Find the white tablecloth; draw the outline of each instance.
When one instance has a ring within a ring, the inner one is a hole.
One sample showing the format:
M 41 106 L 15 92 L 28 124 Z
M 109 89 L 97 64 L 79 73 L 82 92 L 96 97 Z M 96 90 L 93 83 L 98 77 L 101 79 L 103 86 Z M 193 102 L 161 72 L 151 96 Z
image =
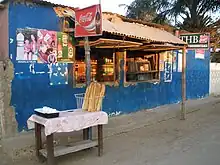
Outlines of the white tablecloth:
M 91 127 L 99 125 L 103 125 L 108 123 L 108 114 L 102 111 L 98 112 L 87 112 L 80 110 L 74 110 L 74 112 L 61 112 L 59 117 L 57 118 L 47 119 L 36 115 L 32 115 L 28 120 L 27 122 L 29 130 L 34 128 L 34 124 L 35 122 L 40 124 L 44 126 L 45 128 L 45 134 L 46 136 L 50 135 L 54 133 L 69 132 L 77 131 Z

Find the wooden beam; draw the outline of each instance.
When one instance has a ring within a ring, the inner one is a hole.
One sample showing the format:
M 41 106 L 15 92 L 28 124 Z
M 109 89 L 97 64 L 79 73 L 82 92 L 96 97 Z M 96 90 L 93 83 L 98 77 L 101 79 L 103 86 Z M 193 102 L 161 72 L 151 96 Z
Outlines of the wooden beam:
M 186 98 L 186 47 L 183 48 L 182 59 L 182 95 L 181 110 L 181 120 L 185 120 L 186 118 L 186 110 L 185 106 Z
M 78 142 L 74 143 L 67 144 L 69 145 L 67 146 L 58 146 L 54 147 L 54 157 L 57 157 L 64 156 L 64 155 L 73 153 L 83 150 L 91 148 L 98 146 L 98 141 L 86 140 Z M 40 153 L 46 158 L 48 157 L 48 153 L 47 153 L 46 149 L 42 149 L 41 151 L 40 149 Z
M 123 54 L 124 58 L 124 62 L 123 60 L 124 64 L 123 68 L 124 76 L 124 80 L 123 84 L 127 83 L 126 82 L 126 68 L 127 56 L 127 52 L 128 51 L 124 50 L 124 56 Z
M 139 47 L 133 48 L 128 49 L 132 51 L 135 50 L 141 50 L 154 49 L 152 50 L 157 49 L 164 50 L 162 49 L 167 50 L 165 49 L 174 50 L 183 49 L 184 46 L 178 46 L 172 45 L 174 46 L 170 45 L 171 46 L 167 45 L 162 45 L 157 44 L 153 44 L 149 45 L 144 45 Z
M 118 46 L 116 45 L 120 46 L 124 46 L 129 45 L 129 46 L 131 45 L 132 47 L 137 46 L 135 47 L 143 45 L 141 44 L 143 43 L 128 41 L 120 40 L 110 39 L 101 38 L 95 41 L 90 41 L 89 44 L 91 46 L 109 46 L 109 45 L 113 47 Z M 77 46 L 81 47 L 84 46 L 84 42 L 86 41 L 79 41 L 79 44 Z
M 55 164 L 54 150 L 54 146 L 53 141 L 54 143 L 53 139 L 54 140 L 53 134 L 52 134 L 46 137 L 46 144 L 47 148 L 46 146 L 47 152 L 47 164 L 50 165 L 55 165 L 56 163 Z
M 161 51 L 165 51 L 178 50 L 177 48 L 155 48 L 153 49 L 145 49 L 141 51 L 145 51 L 156 52 Z
M 103 125 L 98 125 L 98 156 L 102 156 L 103 152 Z
M 94 48 L 101 48 L 103 49 L 106 48 L 104 49 L 111 48 L 109 49 L 113 48 L 111 49 L 118 48 L 124 48 L 135 47 L 139 47 L 139 45 L 126 45 L 122 46 L 118 45 L 113 45 L 111 46 L 97 46 Z
M 40 151 L 42 148 L 42 141 L 41 130 L 42 126 L 40 124 L 36 123 L 35 124 L 35 143 L 36 155 L 39 160 L 40 158 Z

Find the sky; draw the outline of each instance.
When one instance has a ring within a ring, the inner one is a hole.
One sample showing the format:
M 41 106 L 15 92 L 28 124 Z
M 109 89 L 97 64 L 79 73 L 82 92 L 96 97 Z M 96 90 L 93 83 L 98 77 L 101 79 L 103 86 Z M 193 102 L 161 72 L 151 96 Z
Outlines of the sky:
M 124 7 L 119 7 L 119 4 L 124 4 L 129 5 L 134 0 L 101 0 L 102 8 L 103 11 L 107 11 L 117 13 L 123 15 L 125 15 L 126 11 Z M 99 2 L 99 0 L 47 0 L 47 1 L 64 5 L 70 6 L 83 8 L 91 5 L 98 4 Z

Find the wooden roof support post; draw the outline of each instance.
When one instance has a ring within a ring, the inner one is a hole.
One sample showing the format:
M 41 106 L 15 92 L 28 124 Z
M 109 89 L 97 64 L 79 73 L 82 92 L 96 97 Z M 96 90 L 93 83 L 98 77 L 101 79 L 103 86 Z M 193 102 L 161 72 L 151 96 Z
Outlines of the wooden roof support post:
M 88 37 L 85 37 L 84 50 L 85 48 L 85 56 L 86 70 L 86 85 L 89 86 L 91 82 L 91 64 L 90 49 L 89 41 Z
M 86 86 L 88 87 L 90 85 L 91 81 L 91 64 L 90 49 L 89 41 L 88 37 L 85 37 L 84 47 L 85 51 L 85 56 L 86 72 Z M 92 139 L 92 129 L 91 128 L 83 130 L 83 139 L 85 140 Z
M 186 47 L 185 45 L 183 49 L 182 60 L 182 96 L 181 111 L 181 120 L 185 120 L 186 118 L 186 109 L 185 105 L 186 99 Z
M 124 75 L 123 79 L 124 77 L 124 80 L 123 84 L 127 83 L 126 82 L 126 69 L 127 55 L 127 50 L 125 48 L 124 53 L 124 61 L 123 59 L 124 64 L 123 69 Z

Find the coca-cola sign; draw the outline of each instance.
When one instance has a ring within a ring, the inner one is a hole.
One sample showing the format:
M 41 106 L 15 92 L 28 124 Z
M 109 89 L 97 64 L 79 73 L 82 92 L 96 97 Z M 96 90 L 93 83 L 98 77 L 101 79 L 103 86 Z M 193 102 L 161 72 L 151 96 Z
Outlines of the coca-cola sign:
M 80 37 L 97 36 L 102 35 L 102 15 L 100 3 L 99 5 L 95 5 L 82 9 L 76 10 L 75 15 L 76 15 L 75 28 L 75 37 Z

